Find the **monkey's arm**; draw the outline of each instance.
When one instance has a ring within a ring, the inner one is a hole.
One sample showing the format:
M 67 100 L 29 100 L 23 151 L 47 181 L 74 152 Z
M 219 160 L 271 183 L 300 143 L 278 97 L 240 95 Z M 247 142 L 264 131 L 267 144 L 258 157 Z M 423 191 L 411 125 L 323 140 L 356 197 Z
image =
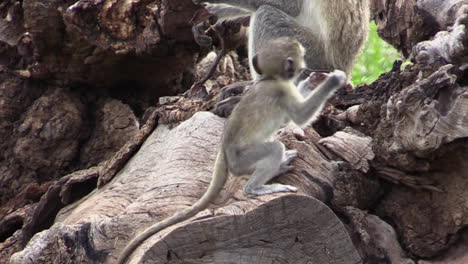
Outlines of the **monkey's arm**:
M 217 19 L 217 23 L 221 22 L 225 20 L 229 20 L 241 17 L 248 16 L 252 14 L 252 11 L 237 7 L 232 6 L 220 5 L 207 5 L 206 8 L 207 9 L 209 13 L 216 15 Z
M 261 6 L 264 5 L 268 5 L 276 8 L 290 15 L 295 17 L 295 16 L 299 15 L 300 11 L 302 7 L 303 0 L 193 0 L 194 4 L 195 3 L 226 4 L 232 6 L 243 8 L 247 9 L 253 12 Z
M 283 97 L 279 100 L 280 106 L 284 108 L 290 119 L 295 123 L 299 125 L 303 125 L 313 120 L 315 116 L 319 113 L 325 103 L 333 94 L 336 90 L 344 85 L 346 81 L 346 74 L 339 70 L 335 70 L 334 72 L 330 73 L 326 80 L 315 89 L 308 97 L 304 99 L 297 90 L 292 90 L 284 93 Z M 308 77 L 301 85 L 310 80 Z
M 327 78 L 328 74 L 328 73 L 317 71 L 312 71 L 308 69 L 306 69 L 300 76 L 298 79 L 298 90 L 302 96 L 302 97 L 307 98 L 314 88 L 318 86 Z

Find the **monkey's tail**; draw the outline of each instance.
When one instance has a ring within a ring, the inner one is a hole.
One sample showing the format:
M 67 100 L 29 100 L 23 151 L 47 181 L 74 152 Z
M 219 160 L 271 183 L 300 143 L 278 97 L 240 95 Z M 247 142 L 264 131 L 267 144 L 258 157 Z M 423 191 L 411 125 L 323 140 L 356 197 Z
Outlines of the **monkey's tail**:
M 200 199 L 188 208 L 168 218 L 149 227 L 130 241 L 128 245 L 124 248 L 116 262 L 118 264 L 124 264 L 128 258 L 140 244 L 159 231 L 179 222 L 183 221 L 195 215 L 199 212 L 207 208 L 211 202 L 219 193 L 223 187 L 228 177 L 228 171 L 226 158 L 223 149 L 218 154 L 215 163 L 212 179 L 207 190 Z

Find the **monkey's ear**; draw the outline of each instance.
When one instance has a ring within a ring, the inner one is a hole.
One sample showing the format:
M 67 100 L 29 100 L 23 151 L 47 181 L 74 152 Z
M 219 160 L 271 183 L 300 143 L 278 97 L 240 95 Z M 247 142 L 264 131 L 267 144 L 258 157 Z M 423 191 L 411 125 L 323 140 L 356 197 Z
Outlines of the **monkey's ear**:
M 283 70 L 285 76 L 284 77 L 289 79 L 294 77 L 296 70 L 296 65 L 295 67 L 293 58 L 289 57 L 282 63 L 284 64 L 283 67 L 284 67 Z
M 252 64 L 255 71 L 260 75 L 262 75 L 262 73 L 258 64 L 258 57 L 259 56 L 255 55 L 252 60 Z

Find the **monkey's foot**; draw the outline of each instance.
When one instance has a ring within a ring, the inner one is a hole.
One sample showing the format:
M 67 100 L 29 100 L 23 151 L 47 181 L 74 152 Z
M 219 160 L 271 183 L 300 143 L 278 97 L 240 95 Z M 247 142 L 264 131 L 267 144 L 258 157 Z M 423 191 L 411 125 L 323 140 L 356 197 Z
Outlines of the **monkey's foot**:
M 297 157 L 298 154 L 297 150 L 286 150 L 284 154 L 284 158 L 282 163 L 286 163 L 289 164 L 293 159 Z
M 278 173 L 274 176 L 276 177 L 282 174 L 290 172 L 294 169 L 294 166 L 293 166 L 286 164 L 281 164 L 280 169 L 279 167 Z
M 279 136 L 283 136 L 289 134 L 293 134 L 296 139 L 300 140 L 304 140 L 305 136 L 305 133 L 303 129 L 297 125 L 293 123 L 289 123 L 284 127 L 280 129 L 279 128 L 278 134 Z
M 245 194 L 257 196 L 264 195 L 275 193 L 284 192 L 297 192 L 297 188 L 293 186 L 280 184 L 278 183 L 273 183 L 275 184 L 265 185 L 249 190 L 245 190 Z

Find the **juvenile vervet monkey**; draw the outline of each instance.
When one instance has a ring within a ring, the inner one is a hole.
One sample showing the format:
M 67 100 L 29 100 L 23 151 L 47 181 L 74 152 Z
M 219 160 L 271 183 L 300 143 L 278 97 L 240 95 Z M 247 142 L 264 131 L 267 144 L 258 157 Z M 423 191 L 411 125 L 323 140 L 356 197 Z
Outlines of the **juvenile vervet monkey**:
M 355 59 L 367 39 L 369 20 L 369 0 L 193 0 L 194 3 L 208 3 L 207 9 L 221 21 L 251 14 L 249 37 L 249 52 L 250 70 L 254 80 L 259 79 L 259 74 L 253 70 L 252 58 L 272 40 L 281 37 L 291 37 L 297 39 L 304 47 L 306 51 L 305 60 L 307 67 L 313 71 L 331 71 L 335 69 L 341 70 L 349 74 Z M 196 35 L 195 38 L 203 39 L 208 36 Z
M 285 150 L 284 144 L 272 138 L 280 127 L 291 120 L 297 124 L 302 125 L 312 121 L 319 112 L 329 97 L 346 82 L 346 76 L 344 72 L 337 70 L 329 74 L 326 80 L 304 99 L 295 85 L 294 80 L 305 66 L 304 57 L 305 50 L 297 40 L 289 38 L 279 38 L 264 46 L 263 50 L 253 58 L 253 67 L 263 77 L 254 84 L 236 107 L 227 121 L 223 135 L 221 147 L 216 159 L 211 183 L 203 196 L 192 206 L 162 221 L 151 226 L 132 240 L 123 250 L 117 261 L 118 264 L 124 264 L 127 258 L 142 242 L 162 229 L 187 219 L 195 215 L 206 208 L 220 192 L 226 181 L 229 174 L 234 176 L 251 175 L 244 189 L 245 194 L 256 196 L 280 192 L 296 192 L 298 188 L 277 183 L 267 184 L 273 178 L 293 169 L 289 164 L 297 155 L 295 150 Z M 300 85 L 307 85 L 309 78 L 303 81 Z

